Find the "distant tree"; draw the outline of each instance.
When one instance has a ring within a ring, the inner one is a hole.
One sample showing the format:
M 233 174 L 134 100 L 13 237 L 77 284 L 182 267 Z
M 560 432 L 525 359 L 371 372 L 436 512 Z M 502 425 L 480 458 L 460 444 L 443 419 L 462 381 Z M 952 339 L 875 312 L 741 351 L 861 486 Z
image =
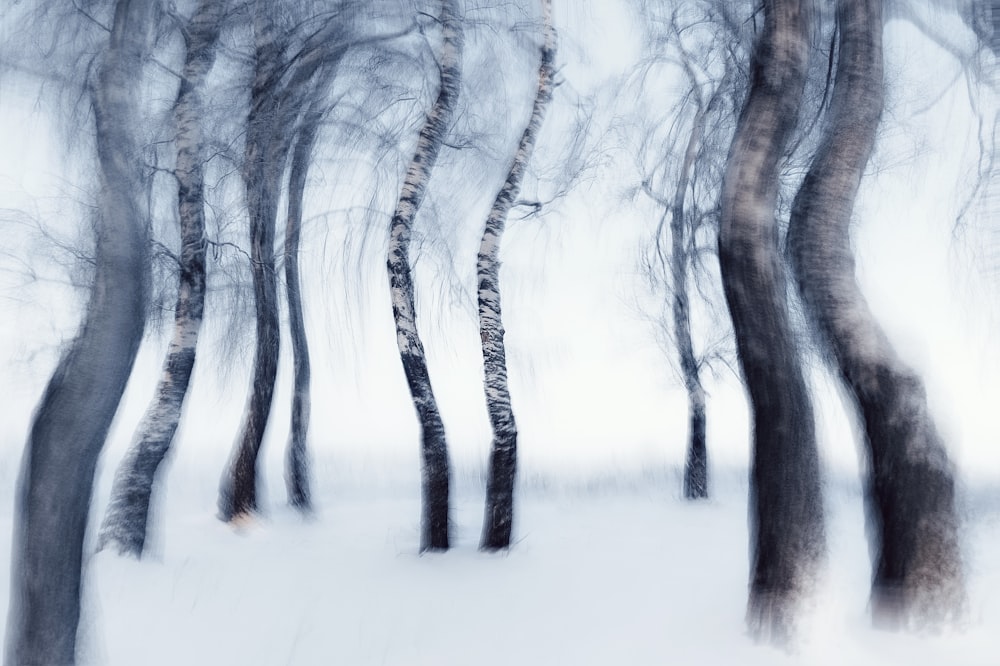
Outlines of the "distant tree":
M 785 272 L 779 247 L 776 211 L 780 166 L 797 123 L 809 57 L 811 23 L 810 3 L 797 0 L 764 0 L 763 28 L 755 46 L 749 91 L 733 139 L 722 188 L 719 251 L 723 287 L 733 323 L 738 357 L 750 401 L 753 438 L 751 480 L 751 577 L 747 621 L 752 635 L 782 643 L 793 631 L 796 606 L 811 584 L 825 547 L 820 477 L 812 407 L 789 314 Z
M 484 367 L 484 388 L 493 437 L 488 474 L 485 518 L 481 544 L 483 551 L 509 548 L 513 522 L 513 496 L 517 462 L 517 431 L 509 394 L 503 326 L 501 316 L 499 276 L 499 257 L 500 243 L 508 215 L 518 196 L 521 182 L 530 159 L 554 88 L 554 65 L 556 50 L 556 33 L 553 26 L 551 0 L 541 0 L 543 43 L 541 48 L 537 90 L 529 121 L 522 135 L 506 179 L 492 206 L 486 222 L 477 260 L 478 306 Z
M 148 284 L 148 223 L 140 203 L 142 162 L 136 131 L 140 114 L 139 93 L 143 65 L 150 53 L 157 3 L 152 0 L 120 0 L 116 5 L 106 48 L 97 58 L 91 88 L 101 192 L 94 225 L 96 249 L 94 278 L 82 327 L 61 358 L 34 415 L 20 473 L 16 500 L 11 589 L 4 661 L 10 664 L 74 664 L 79 617 L 83 546 L 96 463 L 131 370 L 143 334 Z
M 642 136 L 636 151 L 636 162 L 642 178 L 641 189 L 662 211 L 652 239 L 642 256 L 642 267 L 655 294 L 664 296 L 664 307 L 656 321 L 677 354 L 677 365 L 688 399 L 688 438 L 683 480 L 683 495 L 689 499 L 705 498 L 709 495 L 706 398 L 702 375 L 712 362 L 723 356 L 721 340 L 717 337 L 698 339 L 693 330 L 692 307 L 699 298 L 711 309 L 714 295 L 708 286 L 714 279 L 701 257 L 715 251 L 718 223 L 718 199 L 727 151 L 735 122 L 735 108 L 746 89 L 745 68 L 749 49 L 737 16 L 742 3 L 707 0 L 667 8 L 642 2 L 643 17 L 647 30 L 647 55 L 632 74 L 632 84 L 639 96 L 647 95 L 652 72 L 664 69 L 681 77 L 682 92 L 668 119 L 646 112 L 641 113 Z M 655 94 L 658 113 L 661 95 Z
M 181 236 L 181 250 L 177 258 L 180 283 L 175 310 L 173 335 L 157 391 L 136 433 L 135 440 L 117 470 L 109 504 L 99 535 L 99 548 L 114 544 L 121 553 L 141 557 L 145 545 L 150 502 L 158 471 L 170 447 L 179 422 L 195 361 L 196 347 L 204 310 L 206 274 L 204 175 L 205 147 L 203 86 L 214 62 L 217 41 L 227 9 L 226 0 L 203 0 L 183 30 L 186 46 L 185 62 L 173 110 L 176 163 L 173 171 L 177 182 L 177 207 Z
M 878 624 L 935 624 L 961 610 L 964 598 L 953 470 L 929 410 L 921 378 L 898 358 L 889 340 L 873 316 L 856 280 L 849 227 L 857 191 L 874 145 L 883 107 L 882 0 L 839 0 L 837 16 L 839 49 L 835 82 L 823 140 L 795 198 L 788 235 L 788 249 L 802 297 L 863 422 L 870 470 L 868 500 L 876 565 L 872 585 L 872 610 Z
M 435 163 L 444 141 L 460 93 L 464 36 L 457 0 L 440 0 L 439 19 L 442 37 L 438 60 L 440 79 L 438 94 L 420 131 L 414 156 L 409 164 L 395 212 L 390 222 L 387 268 L 399 352 L 408 386 L 420 424 L 421 434 L 423 511 L 420 550 L 443 551 L 449 548 L 449 502 L 450 466 L 443 422 L 431 386 L 423 344 L 417 331 L 414 289 L 409 254 L 414 218 L 419 210 Z

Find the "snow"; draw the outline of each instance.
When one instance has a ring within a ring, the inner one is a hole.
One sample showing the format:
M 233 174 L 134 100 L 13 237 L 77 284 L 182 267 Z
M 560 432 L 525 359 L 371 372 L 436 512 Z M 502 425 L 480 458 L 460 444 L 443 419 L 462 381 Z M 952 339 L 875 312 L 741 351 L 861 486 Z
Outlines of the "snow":
M 723 470 L 716 474 L 717 498 L 693 505 L 680 498 L 677 470 L 662 470 L 635 477 L 528 479 L 520 492 L 516 544 L 507 554 L 487 555 L 477 552 L 484 493 L 474 474 L 458 474 L 454 515 L 456 548 L 444 554 L 417 555 L 419 505 L 416 468 L 411 479 L 394 484 L 358 476 L 318 483 L 320 513 L 306 521 L 276 498 L 266 502 L 265 516 L 235 531 L 214 518 L 215 470 L 172 469 L 150 558 L 138 562 L 106 551 L 88 557 L 85 613 L 80 635 L 84 664 L 343 664 L 362 665 L 481 664 L 809 664 L 996 664 L 995 628 L 1000 625 L 1000 496 L 995 486 L 967 492 L 970 613 L 963 627 L 932 636 L 871 630 L 866 610 L 869 572 L 860 496 L 852 484 L 831 484 L 828 490 L 829 561 L 798 641 L 787 651 L 755 644 L 745 633 L 743 618 L 747 580 L 746 490 L 743 470 Z M 12 492 L 5 486 L 0 537 L 0 568 L 8 569 Z M 104 468 L 95 505 L 100 516 L 113 469 Z M 4 576 L 0 594 L 8 595 Z

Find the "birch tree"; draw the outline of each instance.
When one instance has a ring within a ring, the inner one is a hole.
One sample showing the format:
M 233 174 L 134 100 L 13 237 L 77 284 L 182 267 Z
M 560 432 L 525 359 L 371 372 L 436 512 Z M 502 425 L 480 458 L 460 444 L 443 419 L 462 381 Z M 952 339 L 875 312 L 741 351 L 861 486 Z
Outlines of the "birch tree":
M 776 205 L 780 164 L 796 124 L 806 75 L 810 42 L 810 3 L 799 0 L 765 0 L 764 25 L 756 43 L 749 91 L 737 125 L 722 186 L 719 243 L 720 267 L 727 304 L 732 317 L 739 361 L 751 407 L 752 437 L 750 532 L 751 536 L 750 594 L 747 620 L 751 635 L 781 643 L 793 632 L 796 607 L 809 588 L 824 551 L 824 533 L 818 459 L 811 401 L 803 374 L 797 342 L 789 320 L 785 273 L 777 242 Z
M 419 133 L 416 149 L 407 169 L 399 199 L 389 226 L 387 268 L 398 349 L 408 386 L 421 428 L 422 480 L 422 497 L 423 509 L 420 550 L 444 551 L 449 548 L 449 502 L 450 468 L 444 426 L 431 385 L 423 345 L 417 329 L 413 278 L 409 258 L 409 251 L 414 219 L 420 208 L 432 172 L 457 104 L 461 85 L 463 30 L 456 0 L 440 0 L 439 20 L 442 38 L 438 59 L 440 77 L 438 94 Z
M 839 48 L 835 82 L 823 140 L 794 201 L 787 243 L 802 298 L 862 421 L 869 463 L 868 500 L 875 565 L 872 587 L 872 611 L 878 624 L 936 624 L 962 609 L 964 593 L 956 515 L 954 472 L 928 407 L 924 386 L 918 375 L 901 361 L 871 312 L 857 282 L 850 233 L 852 211 L 863 173 L 873 149 L 883 107 L 882 0 L 840 0 L 837 13 Z
M 171 446 L 180 418 L 195 362 L 196 348 L 204 310 L 206 275 L 204 184 L 205 139 L 203 133 L 204 100 L 203 95 L 204 82 L 214 63 L 217 40 L 227 9 L 227 1 L 203 0 L 183 31 L 186 45 L 186 56 L 181 80 L 173 110 L 176 157 L 174 172 L 177 183 L 177 206 L 181 235 L 181 250 L 178 256 L 180 283 L 175 310 L 173 335 L 156 393 L 141 422 L 134 442 L 118 467 L 107 512 L 100 531 L 99 548 L 114 544 L 121 553 L 141 557 L 145 544 L 150 503 L 159 468 Z
M 499 251 L 507 217 L 520 191 L 520 185 L 534 149 L 554 88 L 554 65 L 556 50 L 556 32 L 553 26 L 551 0 L 541 0 L 543 43 L 541 48 L 537 90 L 529 121 L 523 133 L 506 179 L 493 204 L 485 225 L 477 260 L 478 308 L 484 365 L 484 384 L 487 406 L 493 437 L 488 473 L 485 518 L 480 548 L 490 551 L 509 548 L 513 522 L 513 497 L 517 460 L 517 431 L 509 393 L 500 298 L 499 273 Z
M 94 226 L 96 238 L 95 274 L 81 330 L 60 359 L 34 415 L 18 481 L 11 572 L 11 590 L 4 660 L 10 664 L 75 664 L 82 572 L 82 554 L 96 464 L 131 369 L 143 334 L 149 267 L 147 257 L 148 227 L 138 195 L 142 165 L 136 132 L 140 111 L 138 92 L 144 62 L 150 51 L 157 3 L 152 0 L 119 0 L 115 9 L 107 46 L 97 60 L 90 90 L 95 123 L 101 196 Z

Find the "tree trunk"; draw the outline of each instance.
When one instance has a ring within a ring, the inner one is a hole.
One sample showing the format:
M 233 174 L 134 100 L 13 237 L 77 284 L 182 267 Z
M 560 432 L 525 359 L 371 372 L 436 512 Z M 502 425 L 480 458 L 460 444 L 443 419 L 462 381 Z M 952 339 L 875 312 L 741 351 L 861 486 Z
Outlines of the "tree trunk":
M 241 436 L 221 485 L 218 505 L 220 518 L 229 522 L 240 520 L 257 511 L 257 459 L 270 413 L 278 364 L 280 337 L 274 245 L 277 211 L 281 182 L 287 160 L 288 140 L 276 134 L 274 127 L 279 125 L 279 106 L 274 92 L 281 51 L 273 22 L 263 16 L 268 10 L 258 5 L 255 22 L 256 72 L 251 95 L 251 107 L 248 117 L 243 175 L 250 226 L 251 262 L 255 301 L 256 343 L 252 388 Z
M 307 440 L 310 412 L 310 362 L 308 344 L 304 323 L 299 270 L 299 252 L 303 201 L 306 179 L 321 118 L 316 104 L 312 103 L 300 124 L 292 159 L 288 190 L 288 208 L 284 254 L 284 261 L 291 336 L 294 359 L 294 379 L 290 437 L 286 461 L 286 485 L 290 505 L 304 511 L 312 509 L 309 482 Z
M 839 57 L 828 122 L 823 141 L 794 201 L 788 244 L 803 300 L 811 317 L 830 350 L 864 424 L 870 471 L 868 500 L 875 565 L 871 607 L 877 623 L 938 623 L 962 608 L 964 600 L 952 468 L 929 411 L 920 377 L 902 363 L 869 309 L 857 283 L 850 239 L 850 222 L 858 188 L 873 147 L 883 105 L 881 0 L 841 0 L 838 7 Z
M 521 182 L 537 140 L 547 107 L 553 95 L 554 62 L 556 50 L 556 33 L 552 23 L 551 0 L 541 0 L 543 23 L 543 39 L 536 95 L 529 121 L 523 133 L 506 180 L 497 196 L 486 222 L 477 261 L 478 307 L 484 366 L 484 384 L 488 413 L 494 435 L 489 463 L 485 517 L 480 549 L 491 551 L 509 548 L 513 522 L 513 494 L 516 475 L 516 452 L 517 432 L 509 394 L 499 287 L 499 248 L 508 214 L 519 192 Z
M 756 46 L 750 90 L 736 130 L 723 182 L 719 244 L 720 266 L 727 303 L 732 317 L 739 359 L 750 401 L 753 432 L 753 455 L 751 475 L 751 577 L 747 619 L 750 632 L 757 637 L 783 643 L 794 629 L 794 614 L 800 598 L 807 592 L 824 550 L 821 489 L 811 401 L 803 375 L 797 343 L 789 322 L 785 275 L 779 250 L 775 212 L 780 160 L 796 123 L 807 67 L 810 27 L 808 2 L 797 0 L 767 0 L 764 5 L 765 24 Z
M 398 204 L 390 224 L 387 263 L 391 299 L 401 361 L 422 431 L 422 475 L 423 513 L 420 550 L 446 550 L 449 546 L 449 463 L 444 428 L 429 379 L 424 349 L 417 330 L 412 274 L 408 254 L 414 217 L 418 211 L 457 102 L 460 90 L 463 35 L 456 0 L 441 0 L 440 19 L 443 37 L 438 63 L 440 70 L 440 86 L 438 95 L 419 134 L 416 151 L 408 167 Z
M 101 60 L 92 89 L 102 193 L 96 228 L 95 278 L 82 328 L 59 362 L 34 416 L 18 482 L 12 555 L 11 591 L 6 640 L 6 664 L 73 664 L 79 620 L 83 546 L 96 463 L 132 367 L 142 337 L 149 278 L 147 255 L 148 227 L 136 198 L 141 188 L 136 175 L 141 171 L 140 151 L 132 129 L 140 122 L 136 93 L 149 46 L 154 13 L 153 1 L 123 0 L 117 3 L 108 48 Z
M 140 425 L 136 439 L 117 470 L 108 509 L 99 536 L 99 548 L 115 543 L 120 553 L 141 557 L 145 544 L 150 503 L 157 472 L 169 449 L 181 417 L 181 413 L 194 365 L 197 340 L 203 316 L 206 278 L 204 233 L 205 223 L 203 184 L 204 141 L 202 131 L 203 103 L 201 93 L 203 83 L 214 62 L 216 44 L 227 3 L 214 0 L 204 0 L 188 25 L 187 52 L 183 76 L 174 107 L 176 158 L 175 172 L 178 184 L 178 215 L 181 229 L 180 284 L 175 310 L 174 331 L 157 392 Z
M 671 274 L 673 331 L 688 400 L 689 416 L 689 433 L 683 492 L 686 499 L 700 499 L 708 497 L 707 451 L 706 444 L 706 407 L 705 392 L 700 380 L 700 367 L 694 351 L 691 333 L 689 298 L 687 281 L 692 249 L 688 232 L 691 226 L 685 213 L 685 200 L 691 174 L 703 136 L 708 108 L 701 100 L 696 89 L 695 96 L 698 109 L 694 118 L 671 207 Z M 691 74 L 692 85 L 697 85 L 697 79 Z

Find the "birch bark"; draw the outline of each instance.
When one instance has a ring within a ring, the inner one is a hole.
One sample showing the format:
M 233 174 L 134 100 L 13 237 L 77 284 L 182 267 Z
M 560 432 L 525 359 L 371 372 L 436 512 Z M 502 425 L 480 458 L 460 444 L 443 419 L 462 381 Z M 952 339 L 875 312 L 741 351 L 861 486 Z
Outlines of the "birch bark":
M 506 180 L 497 196 L 486 221 L 477 261 L 478 307 L 484 367 L 484 384 L 488 414 L 493 432 L 493 439 L 488 471 L 486 508 L 481 548 L 490 551 L 509 548 L 513 523 L 513 498 L 517 461 L 517 430 L 509 394 L 499 280 L 499 249 L 508 214 L 520 190 L 520 185 L 535 146 L 554 87 L 554 64 L 556 49 L 556 32 L 553 26 L 551 0 L 541 0 L 543 41 L 536 94 L 529 121 L 523 132 Z
M 420 131 L 416 150 L 408 167 L 397 206 L 389 227 L 387 267 L 398 348 L 409 390 L 421 426 L 422 478 L 422 495 L 423 509 L 420 550 L 447 550 L 449 546 L 449 499 L 450 471 L 444 427 L 429 378 L 424 348 L 417 329 L 412 273 L 409 260 L 409 249 L 414 219 L 419 209 L 458 100 L 460 91 L 463 42 L 463 32 L 456 0 L 440 0 L 442 43 L 438 59 L 440 78 L 438 95 Z

